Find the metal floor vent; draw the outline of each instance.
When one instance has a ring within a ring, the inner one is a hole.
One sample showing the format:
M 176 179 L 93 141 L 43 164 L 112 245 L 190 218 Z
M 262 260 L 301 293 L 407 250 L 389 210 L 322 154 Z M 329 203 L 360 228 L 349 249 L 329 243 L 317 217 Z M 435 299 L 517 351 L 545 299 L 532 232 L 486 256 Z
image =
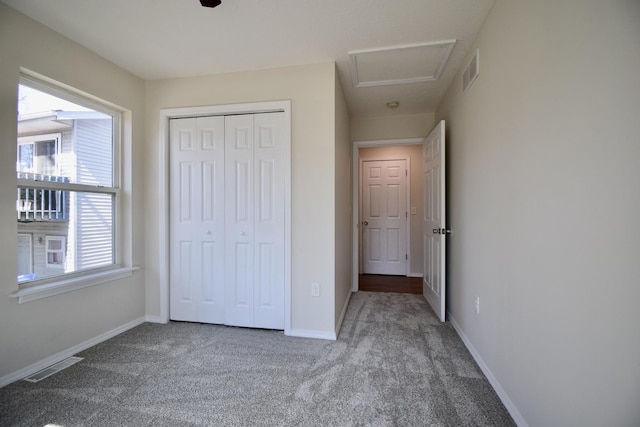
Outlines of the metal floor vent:
M 23 379 L 25 380 L 34 383 L 38 382 L 78 362 L 84 359 L 80 357 L 69 357 L 69 358 L 43 369 Z

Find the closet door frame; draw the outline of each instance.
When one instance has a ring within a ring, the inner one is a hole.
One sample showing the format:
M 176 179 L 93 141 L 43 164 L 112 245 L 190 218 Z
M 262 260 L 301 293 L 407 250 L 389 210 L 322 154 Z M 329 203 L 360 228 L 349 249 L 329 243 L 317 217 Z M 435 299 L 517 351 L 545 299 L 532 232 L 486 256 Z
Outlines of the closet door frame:
M 164 109 L 160 109 L 159 132 L 160 156 L 159 162 L 161 166 L 158 175 L 161 190 L 163 194 L 162 201 L 158 214 L 159 222 L 158 234 L 159 238 L 159 264 L 162 268 L 158 271 L 160 291 L 160 314 L 159 319 L 153 319 L 166 324 L 169 320 L 169 184 L 169 120 L 173 118 L 198 117 L 202 116 L 280 112 L 284 112 L 284 129 L 283 142 L 285 149 L 285 181 L 284 202 L 285 206 L 284 233 L 285 270 L 284 275 L 284 335 L 290 335 L 291 327 L 291 100 L 240 104 L 232 104 Z

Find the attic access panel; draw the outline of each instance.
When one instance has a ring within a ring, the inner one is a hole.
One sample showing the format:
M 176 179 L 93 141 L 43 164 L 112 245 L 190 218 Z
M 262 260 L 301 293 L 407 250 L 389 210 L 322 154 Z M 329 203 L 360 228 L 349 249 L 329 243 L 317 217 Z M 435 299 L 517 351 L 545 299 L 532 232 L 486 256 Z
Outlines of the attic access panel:
M 364 87 L 377 86 L 424 82 L 437 80 L 442 72 L 455 45 L 456 39 L 422 44 L 370 50 L 356 51 L 349 52 L 352 80 L 354 87 Z

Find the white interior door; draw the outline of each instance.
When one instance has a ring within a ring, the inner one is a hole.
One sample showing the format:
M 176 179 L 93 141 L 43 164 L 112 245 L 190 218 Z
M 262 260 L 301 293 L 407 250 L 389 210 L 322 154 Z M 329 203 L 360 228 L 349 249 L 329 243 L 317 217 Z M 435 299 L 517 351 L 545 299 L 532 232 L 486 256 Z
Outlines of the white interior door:
M 288 168 L 284 135 L 284 112 L 225 116 L 173 119 L 170 123 L 170 319 L 237 326 L 284 329 L 285 293 L 285 179 Z
M 424 205 L 423 236 L 424 271 L 423 278 L 423 294 L 441 321 L 445 322 L 446 274 L 446 238 L 445 163 L 445 123 L 443 119 L 423 141 L 423 166 L 424 180 L 423 184 L 424 194 L 423 201 Z
M 254 114 L 254 162 L 255 166 L 254 181 L 254 275 L 254 327 L 273 329 L 284 329 L 285 275 L 285 197 L 286 151 L 284 145 L 284 113 Z
M 368 274 L 407 275 L 407 167 L 406 160 L 374 160 L 376 161 L 362 161 L 362 219 L 363 273 Z
M 278 329 L 284 329 L 284 193 L 285 153 L 283 145 L 283 113 L 267 113 L 263 114 L 228 116 L 225 121 L 226 145 L 226 264 L 227 268 L 226 285 L 226 308 L 225 323 L 231 325 Z
M 254 241 L 253 222 L 253 208 L 254 202 L 253 191 L 254 167 L 253 156 L 254 136 L 253 115 L 238 115 L 225 118 L 226 161 L 225 184 L 226 206 L 225 210 L 226 222 L 226 243 L 225 262 L 227 266 L 226 277 L 226 306 L 225 323 L 231 325 L 253 327 L 253 245 Z
M 170 123 L 170 314 L 170 319 L 208 323 L 223 323 L 224 317 L 224 239 L 224 117 L 202 117 L 198 118 L 172 119 Z

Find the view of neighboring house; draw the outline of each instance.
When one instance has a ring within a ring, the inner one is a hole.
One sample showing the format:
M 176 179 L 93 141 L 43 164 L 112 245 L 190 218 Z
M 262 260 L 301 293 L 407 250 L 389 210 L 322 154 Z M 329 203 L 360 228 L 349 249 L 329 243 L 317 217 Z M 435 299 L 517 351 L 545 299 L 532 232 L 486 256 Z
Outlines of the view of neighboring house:
M 100 266 L 111 265 L 114 259 L 113 242 L 114 234 L 113 211 L 114 201 L 112 195 L 69 190 L 65 191 L 65 185 L 74 184 L 111 187 L 113 180 L 112 117 L 95 111 L 77 111 L 52 110 L 19 116 L 16 166 L 18 185 L 16 206 L 18 226 L 18 281 L 23 282 Z

